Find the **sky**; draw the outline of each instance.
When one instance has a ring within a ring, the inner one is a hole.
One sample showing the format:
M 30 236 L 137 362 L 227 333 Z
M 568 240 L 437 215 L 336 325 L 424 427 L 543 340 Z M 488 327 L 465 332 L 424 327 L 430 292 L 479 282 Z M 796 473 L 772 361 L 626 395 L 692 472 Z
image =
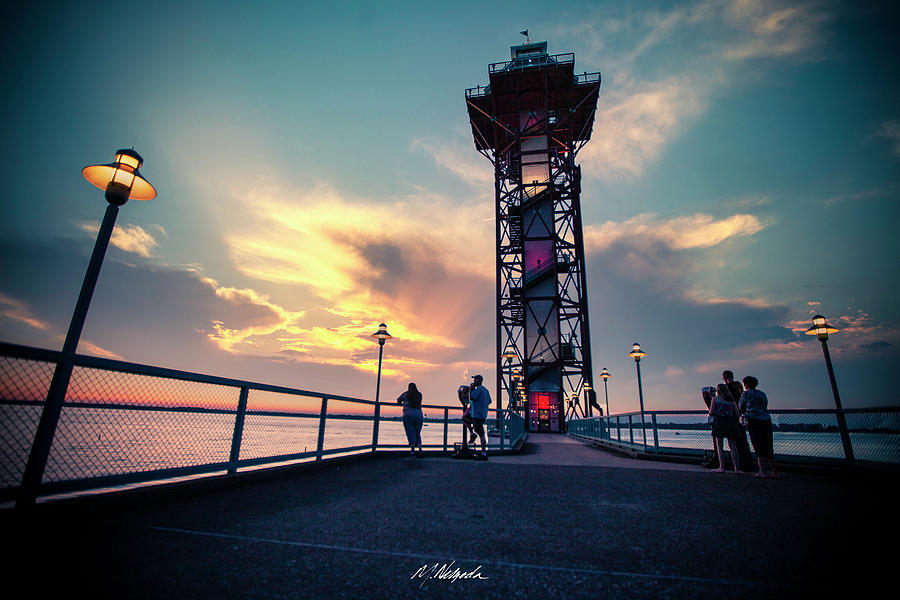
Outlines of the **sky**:
M 103 194 L 80 177 L 84 165 L 111 162 L 116 149 L 133 147 L 145 158 L 141 172 L 159 191 L 157 199 L 122 206 L 78 349 L 79 353 L 373 400 L 379 347 L 371 335 L 383 321 L 394 338 L 384 347 L 382 398 L 392 400 L 414 380 L 429 404 L 456 406 L 455 388 L 477 373 L 495 381 L 493 173 L 489 162 L 474 150 L 463 91 L 488 82 L 487 64 L 507 60 L 523 29 L 554 53 L 575 52 L 576 72 L 602 72 L 602 84 L 592 138 L 579 154 L 593 366 L 609 368 L 609 409 L 614 414 L 638 409 L 636 368 L 626 354 L 637 340 L 648 354 L 640 365 L 647 410 L 703 408 L 698 388 L 719 382 L 722 369 L 756 376 L 774 408 L 828 408 L 834 405 L 819 341 L 803 334 L 818 311 L 840 330 L 828 340 L 843 404 L 848 407 L 898 405 L 888 380 L 900 366 L 900 317 L 897 226 L 900 202 L 900 99 L 898 10 L 890 2 L 693 1 L 689 2 L 540 2 L 300 2 L 18 3 L 3 9 L 3 69 L 0 222 L 0 341 L 60 350 L 105 206 Z

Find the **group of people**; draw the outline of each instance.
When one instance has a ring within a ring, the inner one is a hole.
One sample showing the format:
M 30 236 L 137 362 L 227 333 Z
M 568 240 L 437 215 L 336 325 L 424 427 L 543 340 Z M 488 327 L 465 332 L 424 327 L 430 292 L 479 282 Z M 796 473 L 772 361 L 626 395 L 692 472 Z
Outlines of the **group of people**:
M 715 388 L 704 388 L 703 395 L 708 406 L 716 455 L 717 465 L 716 472 L 724 472 L 724 440 L 728 438 L 728 444 L 735 473 L 739 473 L 741 461 L 750 461 L 750 456 L 746 436 L 748 431 L 757 460 L 757 468 L 756 477 L 778 477 L 775 464 L 773 446 L 773 432 L 766 394 L 757 388 L 759 382 L 755 376 L 745 376 L 741 382 L 735 381 L 733 371 L 727 370 L 722 373 L 723 383 L 718 384 Z
M 460 399 L 463 403 L 465 410 L 463 417 L 464 433 L 470 435 L 469 443 L 474 443 L 477 435 L 480 440 L 481 452 L 475 456 L 476 459 L 487 460 L 487 443 L 484 425 L 488 415 L 488 408 L 491 402 L 490 392 L 483 385 L 483 375 L 474 375 L 472 383 L 468 386 L 462 386 L 460 390 Z M 421 433 L 424 422 L 424 416 L 422 410 L 422 395 L 415 383 L 410 382 L 407 390 L 397 398 L 397 403 L 403 405 L 402 420 L 410 450 L 410 455 L 419 458 L 423 457 Z

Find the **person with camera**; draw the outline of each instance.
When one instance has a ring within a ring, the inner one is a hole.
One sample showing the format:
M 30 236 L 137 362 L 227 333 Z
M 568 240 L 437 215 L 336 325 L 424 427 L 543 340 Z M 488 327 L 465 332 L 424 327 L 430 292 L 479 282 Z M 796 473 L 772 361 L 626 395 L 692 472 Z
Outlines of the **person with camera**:
M 481 453 L 475 456 L 480 460 L 487 460 L 487 444 L 484 426 L 485 421 L 488 415 L 488 407 L 491 402 L 489 391 L 482 384 L 484 378 L 480 375 L 473 376 L 473 381 L 470 386 L 469 401 L 471 411 L 472 427 L 474 431 L 480 438 L 481 449 Z
M 713 416 L 712 428 L 716 452 L 719 465 L 715 472 L 724 472 L 724 438 L 728 439 L 730 453 L 735 474 L 740 472 L 740 455 L 737 442 L 740 425 L 738 417 L 738 407 L 731 395 L 726 384 L 717 384 L 716 393 L 712 400 L 709 411 L 709 415 Z

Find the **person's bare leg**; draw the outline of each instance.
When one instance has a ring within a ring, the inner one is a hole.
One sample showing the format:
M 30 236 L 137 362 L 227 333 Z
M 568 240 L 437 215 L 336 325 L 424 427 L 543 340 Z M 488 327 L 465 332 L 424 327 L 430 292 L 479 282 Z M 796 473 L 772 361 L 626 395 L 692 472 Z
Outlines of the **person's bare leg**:
M 714 472 L 720 473 L 724 472 L 724 462 L 723 451 L 722 447 L 724 442 L 722 438 L 714 437 L 714 443 L 718 459 L 719 467 Z

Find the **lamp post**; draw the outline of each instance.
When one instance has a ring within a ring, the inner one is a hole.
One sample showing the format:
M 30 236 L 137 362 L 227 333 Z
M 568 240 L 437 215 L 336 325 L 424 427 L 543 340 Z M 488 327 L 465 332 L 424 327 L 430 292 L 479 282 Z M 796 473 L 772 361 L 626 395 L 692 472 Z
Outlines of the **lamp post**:
M 608 418 L 609 416 L 608 391 L 607 381 L 611 376 L 611 375 L 607 368 L 604 367 L 601 372 L 600 375 L 604 382 L 605 395 L 606 401 L 606 414 Z
M 845 456 L 848 461 L 853 461 L 854 457 L 844 414 L 837 386 L 827 342 L 829 334 L 840 331 L 827 323 L 825 317 L 817 313 L 813 318 L 813 326 L 806 330 L 805 335 L 816 335 L 821 343 L 835 403 L 836 409 L 836 415 Z
M 521 382 L 523 378 L 519 369 L 515 369 L 512 375 L 512 379 L 515 385 L 515 395 L 517 395 L 519 399 L 518 403 L 514 402 L 514 406 L 518 413 L 518 404 L 522 404 L 521 400 L 523 396 L 523 391 L 521 387 Z
M 380 417 L 380 383 L 382 363 L 383 351 L 384 346 L 387 339 L 392 339 L 392 337 L 387 331 L 385 323 L 380 323 L 378 329 L 372 336 L 378 339 L 379 347 L 379 355 L 377 377 L 375 406 L 373 430 L 373 437 L 372 448 L 373 452 L 377 449 L 379 421 Z
M 583 416 L 587 418 L 592 416 L 591 405 L 591 392 L 592 388 L 589 382 L 585 382 L 583 386 L 585 403 Z
M 75 355 L 92 297 L 120 207 L 130 199 L 145 201 L 155 198 L 157 193 L 153 186 L 140 174 L 139 169 L 143 162 L 142 157 L 132 149 L 121 149 L 116 152 L 114 163 L 83 167 L 82 174 L 88 182 L 105 191 L 105 197 L 108 203 L 96 240 L 63 346 L 63 360 L 56 366 L 23 476 L 22 484 L 17 504 L 24 506 L 33 504 L 45 468 L 73 369 Z
M 646 448 L 646 431 L 644 419 L 644 406 L 642 390 L 640 363 L 641 358 L 648 355 L 642 351 L 640 344 L 635 342 L 631 351 L 626 355 L 633 358 L 634 358 L 636 364 L 638 385 L 640 406 L 642 431 L 643 435 L 644 445 Z

